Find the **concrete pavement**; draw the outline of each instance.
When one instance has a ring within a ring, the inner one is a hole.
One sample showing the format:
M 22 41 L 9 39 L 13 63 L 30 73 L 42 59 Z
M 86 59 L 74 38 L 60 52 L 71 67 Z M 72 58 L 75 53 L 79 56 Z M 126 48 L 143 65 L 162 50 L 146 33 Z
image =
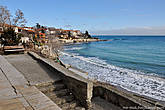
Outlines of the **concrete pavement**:
M 14 67 L 2 56 L 0 56 L 0 110 L 61 110 L 57 105 L 41 92 L 34 86 L 29 86 L 29 83 L 23 75 Z
M 31 85 L 37 85 L 45 83 L 53 82 L 61 79 L 60 78 L 60 77 L 53 72 L 55 71 L 52 71 L 52 70 L 48 68 L 44 65 L 36 60 L 35 60 L 30 56 L 26 54 L 20 54 L 18 55 L 11 55 L 5 56 L 5 57 L 9 63 L 13 65 L 19 72 L 23 74 L 26 79 L 29 83 Z

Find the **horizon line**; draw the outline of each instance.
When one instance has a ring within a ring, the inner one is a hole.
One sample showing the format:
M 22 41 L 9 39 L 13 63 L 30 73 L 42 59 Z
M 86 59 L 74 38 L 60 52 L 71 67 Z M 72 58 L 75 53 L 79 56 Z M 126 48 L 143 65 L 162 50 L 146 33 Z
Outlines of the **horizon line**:
M 145 35 L 139 34 L 90 34 L 93 36 L 100 36 L 98 35 L 103 36 L 114 36 L 112 35 L 121 36 L 165 36 L 165 34 L 160 35 L 158 34 L 159 35 L 153 34 L 155 35 L 151 34 L 153 35 L 146 34 L 148 35 L 144 34 Z

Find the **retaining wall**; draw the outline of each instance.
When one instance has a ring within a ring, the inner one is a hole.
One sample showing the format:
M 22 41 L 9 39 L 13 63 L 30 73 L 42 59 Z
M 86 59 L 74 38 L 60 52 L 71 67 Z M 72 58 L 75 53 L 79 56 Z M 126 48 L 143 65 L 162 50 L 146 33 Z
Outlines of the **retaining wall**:
M 89 80 L 71 71 L 60 65 L 55 63 L 54 61 L 40 57 L 40 56 L 33 52 L 30 52 L 28 53 L 36 59 L 42 62 L 47 65 L 48 68 L 53 69 L 55 70 L 53 71 L 58 71 L 59 73 L 62 77 L 65 84 L 71 91 L 75 97 L 75 98 L 81 102 L 81 104 L 87 108 L 90 108 L 91 106 L 91 99 L 98 96 L 104 99 L 109 102 L 114 104 L 124 109 L 142 109 L 146 108 L 151 109 L 165 109 L 165 102 L 163 102 L 146 97 L 138 95 L 134 93 L 124 90 L 121 88 L 113 86 L 109 84 L 101 83 L 103 82 L 93 81 Z
M 62 77 L 64 84 L 68 87 L 75 97 L 82 105 L 88 109 L 91 107 L 91 102 L 93 87 L 93 82 L 90 81 L 77 74 L 76 74 L 60 65 L 55 63 L 54 61 L 40 57 L 40 56 L 33 52 L 29 52 L 29 56 L 30 55 L 37 60 L 41 62 L 50 69 L 53 69 L 54 71 L 58 71 L 59 75 Z
M 165 102 L 160 101 L 158 100 L 152 99 L 148 97 L 143 96 L 127 91 L 119 87 L 118 87 L 108 84 L 100 82 L 96 82 L 94 83 L 93 92 L 93 97 L 95 97 L 99 96 L 104 99 L 111 103 L 115 104 L 115 105 L 119 106 L 124 109 L 146 109 L 151 110 L 149 109 L 156 110 L 164 110 L 165 108 Z

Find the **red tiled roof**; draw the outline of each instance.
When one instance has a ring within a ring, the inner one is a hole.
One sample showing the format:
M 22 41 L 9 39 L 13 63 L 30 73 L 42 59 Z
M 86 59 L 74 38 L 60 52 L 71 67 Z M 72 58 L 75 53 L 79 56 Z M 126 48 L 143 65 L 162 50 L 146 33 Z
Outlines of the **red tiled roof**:
M 59 31 L 63 29 L 55 29 L 55 30 Z
M 41 35 L 45 35 L 45 33 L 38 33 Z
M 33 29 L 33 27 L 28 27 L 29 29 Z
M 73 30 L 73 32 L 79 32 L 81 30 Z
M 42 28 L 39 29 L 37 29 L 37 31 L 46 30 L 48 29 Z
M 72 30 L 62 30 L 65 31 L 74 31 Z
M 21 27 L 16 27 L 19 29 L 31 32 L 36 32 L 33 30 L 27 30 Z
M 71 31 L 72 32 L 77 32 L 81 30 L 62 30 L 65 32 Z
M 34 32 L 36 31 L 30 30 L 26 30 L 30 32 Z
M 31 32 L 36 32 L 33 30 L 27 30 L 23 28 L 26 28 L 33 29 L 33 27 L 19 27 L 11 25 L 11 27 L 17 27 L 19 29 Z M 5 25 L 6 27 L 10 27 L 10 25 L 6 24 Z M 1 27 L 3 25 L 1 24 L 0 24 Z M 2 31 L 1 32 L 2 34 Z
M 16 27 L 19 29 L 25 30 L 25 29 L 21 27 Z
M 5 23 L 4 26 L 9 27 L 15 27 L 17 26 L 6 24 Z M 0 26 L 4 25 L 1 23 L 0 22 Z

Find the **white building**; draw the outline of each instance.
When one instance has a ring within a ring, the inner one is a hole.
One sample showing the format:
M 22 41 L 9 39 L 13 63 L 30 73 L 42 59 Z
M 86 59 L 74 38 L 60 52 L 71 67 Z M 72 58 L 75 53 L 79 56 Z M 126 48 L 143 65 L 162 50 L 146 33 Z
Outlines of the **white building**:
M 72 33 L 71 34 L 76 37 L 78 37 L 80 34 L 81 36 L 81 34 L 80 30 L 74 30 L 70 32 Z

